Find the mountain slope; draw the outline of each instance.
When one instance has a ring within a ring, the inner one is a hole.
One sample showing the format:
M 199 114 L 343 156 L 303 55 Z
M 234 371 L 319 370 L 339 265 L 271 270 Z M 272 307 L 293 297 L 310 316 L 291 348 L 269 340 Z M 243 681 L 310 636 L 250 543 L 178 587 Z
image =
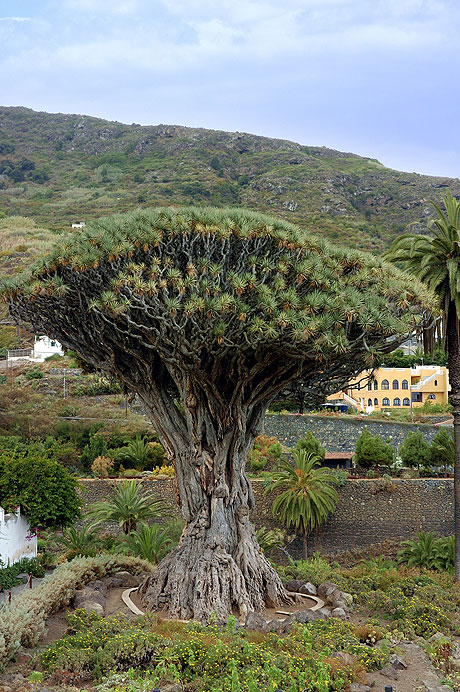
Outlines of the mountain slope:
M 188 204 L 239 205 L 278 215 L 337 241 L 380 252 L 411 222 L 424 223 L 431 214 L 428 199 L 439 200 L 441 189 L 449 185 L 454 194 L 460 194 L 460 181 L 399 172 L 386 168 L 377 161 L 325 148 L 304 146 L 291 142 L 252 135 L 164 125 L 153 126 L 127 125 L 79 115 L 47 114 L 20 107 L 0 107 L 0 213 L 29 216 L 39 224 L 58 230 L 69 228 L 72 221 L 88 219 L 141 205 Z

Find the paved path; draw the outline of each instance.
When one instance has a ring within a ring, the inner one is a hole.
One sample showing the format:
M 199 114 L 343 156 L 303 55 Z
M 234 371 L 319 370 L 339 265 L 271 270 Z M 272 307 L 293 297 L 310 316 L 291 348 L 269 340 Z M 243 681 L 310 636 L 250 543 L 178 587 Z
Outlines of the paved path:
M 29 589 L 29 576 L 26 574 L 20 574 L 19 578 L 25 578 L 25 583 L 16 586 L 6 590 L 4 592 L 0 592 L 0 605 L 8 600 L 9 591 L 11 591 L 12 597 L 13 598 L 18 594 L 22 592 L 25 588 Z M 32 588 L 35 588 L 40 585 L 44 578 L 38 578 L 32 577 Z

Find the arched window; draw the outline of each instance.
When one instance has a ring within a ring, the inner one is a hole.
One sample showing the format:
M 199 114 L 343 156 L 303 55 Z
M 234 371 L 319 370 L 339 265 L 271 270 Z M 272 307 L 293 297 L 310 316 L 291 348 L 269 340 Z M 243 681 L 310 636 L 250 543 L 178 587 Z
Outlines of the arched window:
M 436 398 L 435 394 L 431 393 L 428 395 L 428 399 L 431 400 L 435 400 Z
M 370 392 L 372 389 L 372 383 L 370 380 L 367 385 L 367 388 Z
M 389 406 L 390 406 L 390 401 L 388 397 L 384 397 L 382 401 L 382 406 L 386 407 Z
M 395 397 L 397 398 L 394 398 L 393 402 L 393 406 L 399 406 L 401 405 L 401 401 L 399 397 Z
M 368 400 L 368 405 L 369 407 L 372 406 L 372 400 L 370 397 Z
M 407 397 L 403 399 L 403 406 L 410 406 L 410 402 L 409 397 L 408 399 Z
M 436 386 L 438 385 L 438 381 L 436 379 L 434 382 L 435 387 Z
M 374 398 L 374 406 L 378 406 L 378 399 L 376 398 Z
M 409 388 L 408 383 L 408 381 L 404 379 L 402 382 L 402 388 L 403 390 L 407 390 Z
M 374 390 L 378 390 L 378 383 L 376 379 L 374 382 Z
M 399 382 L 396 378 L 392 383 L 392 389 L 395 390 L 399 389 Z
M 385 379 L 383 380 L 382 381 L 381 386 L 382 390 L 388 390 L 389 388 L 389 381 Z

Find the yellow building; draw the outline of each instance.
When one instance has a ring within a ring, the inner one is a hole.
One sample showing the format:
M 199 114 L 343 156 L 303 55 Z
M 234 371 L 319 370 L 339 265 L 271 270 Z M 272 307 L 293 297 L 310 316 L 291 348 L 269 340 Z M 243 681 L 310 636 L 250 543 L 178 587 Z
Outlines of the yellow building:
M 449 387 L 448 378 L 448 371 L 446 367 L 431 365 L 424 365 L 411 368 L 387 368 L 383 367 L 375 370 L 370 381 L 371 371 L 364 371 L 348 385 L 344 391 L 329 396 L 328 401 L 342 400 L 358 409 L 358 411 L 369 412 L 398 407 L 419 407 L 427 401 L 434 403 L 447 404 Z

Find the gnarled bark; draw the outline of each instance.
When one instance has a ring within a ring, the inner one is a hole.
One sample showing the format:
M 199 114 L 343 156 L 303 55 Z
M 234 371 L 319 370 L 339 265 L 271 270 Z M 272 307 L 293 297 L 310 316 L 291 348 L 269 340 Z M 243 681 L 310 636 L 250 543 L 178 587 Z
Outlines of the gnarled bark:
M 249 511 L 254 503 L 252 490 L 244 469 L 246 457 L 261 424 L 264 409 L 247 416 L 228 408 L 225 417 L 218 415 L 219 402 L 208 394 L 206 406 L 197 403 L 198 399 L 189 392 L 182 399 L 190 404 L 185 416 L 186 426 L 181 428 L 177 413 L 177 428 L 173 424 L 175 418 L 169 409 L 167 420 L 159 408 L 150 402 L 150 409 L 163 441 L 176 469 L 175 487 L 178 504 L 186 523 L 179 545 L 161 562 L 154 574 L 146 579 L 140 589 L 142 601 L 146 608 L 164 610 L 172 617 L 207 621 L 211 613 L 215 613 L 218 619 L 223 619 L 233 612 L 244 614 L 251 610 L 259 611 L 266 605 L 273 607 L 290 600 L 276 572 L 259 548 L 253 527 L 249 519 Z M 248 429 L 245 421 L 252 421 L 257 427 Z

